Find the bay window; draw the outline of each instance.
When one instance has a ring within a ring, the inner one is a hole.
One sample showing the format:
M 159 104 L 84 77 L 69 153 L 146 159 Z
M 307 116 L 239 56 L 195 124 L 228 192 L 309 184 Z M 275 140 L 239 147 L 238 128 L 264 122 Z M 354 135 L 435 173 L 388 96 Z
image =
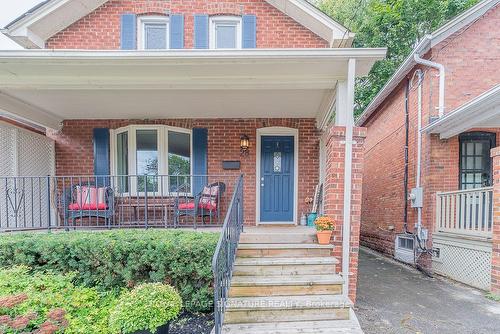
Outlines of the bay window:
M 112 171 L 118 178 L 118 186 L 121 193 L 139 194 L 147 192 L 152 192 L 162 194 L 179 191 L 191 193 L 191 163 L 192 159 L 191 140 L 191 131 L 186 129 L 158 125 L 134 125 L 112 131 Z M 168 174 L 168 177 L 161 177 Z

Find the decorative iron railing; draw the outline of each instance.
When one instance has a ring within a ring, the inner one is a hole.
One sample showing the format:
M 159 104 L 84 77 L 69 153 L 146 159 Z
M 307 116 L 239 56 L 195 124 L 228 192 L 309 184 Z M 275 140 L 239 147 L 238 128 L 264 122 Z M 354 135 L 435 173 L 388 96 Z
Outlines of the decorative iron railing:
M 20 177 L 0 177 L 0 231 L 10 231 L 51 229 L 157 227 L 173 228 L 182 227 L 221 226 L 229 204 L 229 195 L 234 187 L 234 175 L 131 175 L 111 176 L 42 176 Z
M 463 235 L 491 238 L 492 234 L 493 214 L 493 188 L 491 187 L 473 189 L 447 192 L 438 192 L 436 196 L 436 222 L 435 231 L 451 233 Z
M 240 176 L 237 181 L 222 229 L 216 250 L 213 258 L 212 265 L 214 277 L 214 306 L 215 334 L 220 334 L 223 326 L 224 316 L 233 270 L 234 260 L 235 262 L 237 248 L 239 243 L 240 235 L 243 230 L 244 221 L 243 210 L 243 176 Z

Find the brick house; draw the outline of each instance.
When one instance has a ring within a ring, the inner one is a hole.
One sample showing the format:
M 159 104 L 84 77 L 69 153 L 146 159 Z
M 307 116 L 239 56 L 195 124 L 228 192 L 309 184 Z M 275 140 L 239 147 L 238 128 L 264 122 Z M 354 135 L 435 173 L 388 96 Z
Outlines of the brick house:
M 407 262 L 415 263 L 427 269 L 479 288 L 498 291 L 500 282 L 498 219 L 498 199 L 494 189 L 500 185 L 495 180 L 498 167 L 498 152 L 492 149 L 500 145 L 500 34 L 497 27 L 500 23 L 500 9 L 497 0 L 481 2 L 423 39 L 357 121 L 357 125 L 366 127 L 368 134 L 365 144 L 365 167 L 368 172 L 364 177 L 361 235 L 362 244 Z
M 243 219 L 247 226 L 278 225 L 289 231 L 298 225 L 303 213 L 314 211 L 331 216 L 336 222 L 331 254 L 342 263 L 334 271 L 343 275 L 342 290 L 344 297 L 355 301 L 363 155 L 364 128 L 353 127 L 354 78 L 367 74 L 375 62 L 385 56 L 385 49 L 351 49 L 353 34 L 305 0 L 154 1 L 150 0 L 47 0 L 7 26 L 2 32 L 26 50 L 0 52 L 0 108 L 10 123 L 19 122 L 47 136 L 33 135 L 22 129 L 0 132 L 6 141 L 14 139 L 25 144 L 9 146 L 14 162 L 2 167 L 3 176 L 39 176 L 22 181 L 5 178 L 5 183 L 15 182 L 0 194 L 15 204 L 0 204 L 0 228 L 81 227 L 154 226 L 215 226 L 233 220 L 234 199 L 244 201 Z M 104 202 L 84 210 L 95 212 L 98 217 L 82 217 L 82 206 L 93 205 L 79 199 L 85 191 Z M 35 211 L 45 215 L 35 224 L 27 218 Z M 19 199 L 36 199 L 30 209 L 26 209 Z M 43 154 L 54 158 L 41 164 L 36 158 Z M 179 214 L 183 212 L 192 218 L 190 225 Z M 26 183 L 33 184 L 30 191 L 24 191 Z M 234 181 L 243 174 L 243 185 Z M 202 196 L 209 196 L 211 201 L 201 202 Z M 49 194 L 40 199 L 36 193 Z

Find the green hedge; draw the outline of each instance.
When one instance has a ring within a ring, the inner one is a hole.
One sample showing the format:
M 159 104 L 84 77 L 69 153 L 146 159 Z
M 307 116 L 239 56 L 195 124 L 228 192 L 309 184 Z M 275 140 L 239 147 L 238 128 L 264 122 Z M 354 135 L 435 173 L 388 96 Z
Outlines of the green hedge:
M 0 333 L 12 334 L 33 332 L 40 333 L 49 333 L 53 332 L 71 334 L 86 334 L 90 333 L 113 334 L 108 325 L 110 313 L 116 302 L 118 291 L 103 293 L 98 292 L 97 289 L 74 285 L 75 273 L 64 274 L 46 273 L 31 273 L 28 268 L 23 266 L 0 270 Z
M 123 231 L 89 232 L 60 232 L 49 234 L 39 233 L 0 235 L 0 267 L 23 265 L 31 268 L 35 271 L 52 271 L 58 273 L 77 272 L 76 283 L 89 287 L 95 287 L 102 292 L 123 287 L 131 287 L 143 282 L 162 282 L 172 284 L 179 292 L 183 299 L 186 309 L 190 311 L 207 311 L 212 309 L 212 299 L 213 295 L 211 261 L 218 239 L 218 234 L 214 233 L 176 231 L 172 230 L 121 230 Z

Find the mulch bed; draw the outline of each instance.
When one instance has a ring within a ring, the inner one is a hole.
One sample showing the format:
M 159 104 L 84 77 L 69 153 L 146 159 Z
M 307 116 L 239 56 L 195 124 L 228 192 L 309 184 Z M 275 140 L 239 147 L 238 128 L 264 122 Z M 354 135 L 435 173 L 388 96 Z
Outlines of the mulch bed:
M 214 324 L 213 318 L 213 314 L 206 314 L 200 313 L 194 314 L 192 313 L 184 312 L 173 322 L 172 322 L 169 334 L 210 334 Z

